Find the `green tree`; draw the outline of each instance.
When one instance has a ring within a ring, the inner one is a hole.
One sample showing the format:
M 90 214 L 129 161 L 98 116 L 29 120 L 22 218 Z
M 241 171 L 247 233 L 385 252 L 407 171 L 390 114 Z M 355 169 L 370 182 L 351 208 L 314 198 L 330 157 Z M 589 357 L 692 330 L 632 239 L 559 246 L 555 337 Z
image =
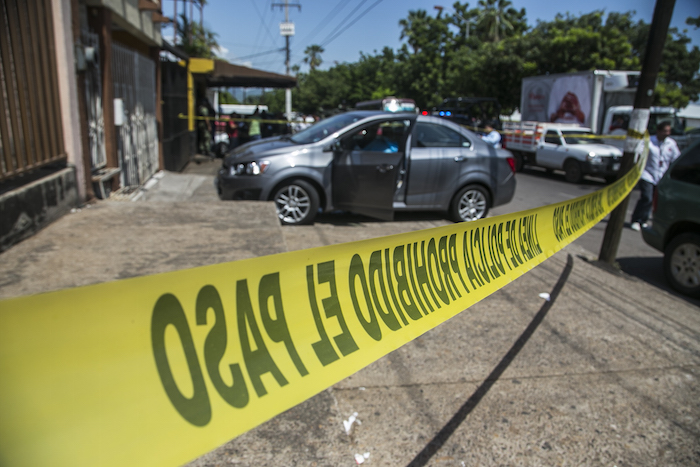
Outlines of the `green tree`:
M 398 52 L 398 59 L 402 64 L 402 75 L 409 81 L 395 87 L 406 93 L 406 97 L 415 99 L 419 107 L 426 108 L 441 101 L 448 61 L 448 47 L 452 42 L 452 36 L 448 27 L 450 18 L 443 18 L 439 12 L 437 17 L 430 17 L 425 10 L 409 11 L 408 18 L 400 20 L 399 24 L 402 28 L 400 38 L 408 40 Z
M 515 32 L 515 27 L 510 20 L 515 12 L 510 1 L 506 0 L 479 0 L 478 4 L 481 10 L 477 19 L 479 26 L 486 30 L 486 37 L 493 42 L 497 42 L 503 37 L 508 34 L 508 31 Z
M 180 15 L 180 19 L 178 25 L 178 30 L 179 42 L 178 47 L 191 57 L 204 58 L 212 59 L 216 57 L 214 50 L 218 49 L 219 45 L 216 39 L 217 34 L 197 23 L 191 21 L 184 15 Z
M 607 22 L 603 22 L 604 11 L 596 11 L 579 17 L 558 15 L 550 22 L 539 22 L 536 27 L 526 35 L 521 43 L 521 53 L 531 62 L 538 63 L 536 69 L 530 71 L 535 75 L 602 69 L 637 70 L 640 66 L 639 57 L 633 53 L 633 48 L 626 34 L 631 27 L 631 13 L 609 16 Z
M 482 7 L 470 9 L 468 3 L 455 2 L 452 14 L 430 16 L 424 10 L 411 11 L 399 23 L 402 46 L 395 51 L 387 47 L 380 53 L 361 54 L 359 62 L 338 64 L 325 71 L 314 70 L 298 76 L 298 89 L 293 95 L 295 109 L 307 113 L 320 113 L 353 106 L 357 102 L 391 94 L 415 99 L 420 108 L 431 108 L 445 97 L 497 97 L 507 112 L 519 106 L 522 77 L 527 76 L 601 69 L 640 70 L 650 26 L 642 21 L 633 21 L 633 12 L 613 12 L 595 11 L 582 15 L 558 15 L 553 21 L 541 22 L 528 29 L 525 10 L 517 11 L 501 0 L 482 0 L 482 6 L 501 10 L 512 28 L 502 26 L 494 31 L 491 23 L 484 21 L 475 24 L 477 17 L 485 18 Z M 690 38 L 675 29 L 671 29 L 666 43 L 654 103 L 681 107 L 697 99 L 700 92 L 698 73 L 700 66 L 700 50 L 690 46 Z M 688 24 L 695 25 L 695 19 L 690 18 Z
M 239 104 L 239 101 L 228 91 L 221 91 L 219 94 L 219 103 L 222 104 Z
M 311 45 L 306 48 L 304 52 L 305 56 L 303 62 L 309 65 L 310 71 L 313 71 L 321 65 L 322 61 L 320 56 L 325 50 L 319 45 Z

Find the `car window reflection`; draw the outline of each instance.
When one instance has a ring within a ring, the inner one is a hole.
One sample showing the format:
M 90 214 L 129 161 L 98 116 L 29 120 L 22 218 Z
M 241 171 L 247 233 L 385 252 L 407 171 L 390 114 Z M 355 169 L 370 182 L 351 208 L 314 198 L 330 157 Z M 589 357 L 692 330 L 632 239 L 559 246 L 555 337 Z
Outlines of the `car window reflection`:
M 461 134 L 449 128 L 440 125 L 418 122 L 414 131 L 413 146 L 416 147 L 471 147 L 471 142 Z

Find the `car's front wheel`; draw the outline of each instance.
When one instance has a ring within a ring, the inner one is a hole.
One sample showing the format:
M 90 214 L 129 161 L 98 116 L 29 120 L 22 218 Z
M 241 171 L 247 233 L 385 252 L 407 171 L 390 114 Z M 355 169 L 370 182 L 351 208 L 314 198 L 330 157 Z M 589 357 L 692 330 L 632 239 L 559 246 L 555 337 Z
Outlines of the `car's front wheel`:
M 700 297 L 700 235 L 692 233 L 685 233 L 675 237 L 667 246 L 664 253 L 664 271 L 668 281 L 675 290 L 692 297 Z
M 458 222 L 471 221 L 480 219 L 486 217 L 491 205 L 490 195 L 486 189 L 479 185 L 468 185 L 460 190 L 453 199 L 450 210 L 450 214 L 453 221 Z
M 275 193 L 273 198 L 279 219 L 283 225 L 308 225 L 313 223 L 319 208 L 319 197 L 317 192 L 313 186 L 304 180 L 294 180 L 280 187 Z

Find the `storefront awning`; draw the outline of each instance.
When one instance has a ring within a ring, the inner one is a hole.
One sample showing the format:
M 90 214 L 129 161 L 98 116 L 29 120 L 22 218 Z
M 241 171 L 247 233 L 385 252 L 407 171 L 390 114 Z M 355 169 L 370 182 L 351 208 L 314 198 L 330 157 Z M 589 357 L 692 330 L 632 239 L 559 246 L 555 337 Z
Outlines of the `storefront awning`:
M 190 58 L 190 70 L 196 77 L 203 76 L 206 81 L 206 87 L 247 87 L 270 88 L 290 88 L 296 86 L 296 78 L 289 76 L 232 64 L 222 60 L 215 60 L 195 58 Z

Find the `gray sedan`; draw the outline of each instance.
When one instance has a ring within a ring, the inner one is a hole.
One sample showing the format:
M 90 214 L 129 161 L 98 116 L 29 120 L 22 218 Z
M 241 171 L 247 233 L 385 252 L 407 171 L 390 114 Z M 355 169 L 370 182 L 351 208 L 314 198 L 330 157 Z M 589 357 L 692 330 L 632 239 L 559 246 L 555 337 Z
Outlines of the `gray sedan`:
M 227 155 L 217 177 L 216 184 L 220 198 L 231 200 L 274 200 L 281 223 L 296 225 L 311 224 L 319 211 L 342 210 L 390 221 L 396 211 L 444 211 L 456 222 L 475 220 L 485 217 L 491 207 L 507 203 L 512 199 L 515 189 L 515 162 L 510 152 L 492 147 L 484 143 L 479 136 L 449 121 L 435 117 L 406 113 L 356 111 L 336 115 L 292 136 L 269 138 L 243 145 Z

